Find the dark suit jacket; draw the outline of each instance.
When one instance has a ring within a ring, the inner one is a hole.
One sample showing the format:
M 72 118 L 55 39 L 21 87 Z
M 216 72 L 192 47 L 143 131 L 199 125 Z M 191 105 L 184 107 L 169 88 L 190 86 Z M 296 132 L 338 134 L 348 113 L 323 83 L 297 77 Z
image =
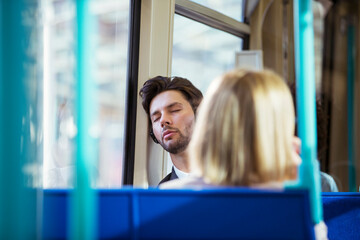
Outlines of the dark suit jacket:
M 172 180 L 179 178 L 178 177 L 175 172 L 174 167 L 172 167 L 172 169 L 171 173 L 168 174 L 164 179 L 160 181 L 159 185 L 165 182 Z

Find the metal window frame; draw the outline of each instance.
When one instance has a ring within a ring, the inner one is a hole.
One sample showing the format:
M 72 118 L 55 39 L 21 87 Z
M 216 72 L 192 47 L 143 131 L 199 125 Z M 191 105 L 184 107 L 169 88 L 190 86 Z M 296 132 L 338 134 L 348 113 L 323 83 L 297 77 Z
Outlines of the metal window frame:
M 175 0 L 175 13 L 180 15 L 191 19 L 211 27 L 231 34 L 241 38 L 247 38 L 250 34 L 250 26 L 247 24 L 234 19 L 212 9 L 193 2 L 189 0 Z
M 127 81 L 125 119 L 124 143 L 123 164 L 123 185 L 132 185 L 134 178 L 135 147 L 136 125 L 137 94 L 138 82 L 139 51 L 140 33 L 141 3 L 141 0 L 130 0 L 130 16 L 129 27 L 130 31 L 129 36 L 128 61 L 127 72 Z

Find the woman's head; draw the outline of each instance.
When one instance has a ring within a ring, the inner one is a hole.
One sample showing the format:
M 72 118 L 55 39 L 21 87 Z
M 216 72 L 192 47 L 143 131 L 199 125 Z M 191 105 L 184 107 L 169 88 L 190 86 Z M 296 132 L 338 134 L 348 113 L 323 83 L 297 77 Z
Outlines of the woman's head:
M 190 152 L 194 170 L 200 174 L 208 181 L 214 184 L 245 186 L 273 181 L 283 181 L 295 178 L 292 145 L 294 133 L 294 113 L 293 102 L 288 87 L 279 76 L 270 71 L 257 72 L 242 70 L 236 70 L 225 74 L 211 85 L 201 105 L 190 148 Z

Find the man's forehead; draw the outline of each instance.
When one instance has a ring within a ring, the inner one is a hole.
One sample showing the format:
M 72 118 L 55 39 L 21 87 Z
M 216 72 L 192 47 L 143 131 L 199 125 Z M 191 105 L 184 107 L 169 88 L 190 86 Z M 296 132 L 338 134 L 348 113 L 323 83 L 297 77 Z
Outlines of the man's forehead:
M 151 113 L 158 110 L 158 109 L 168 107 L 175 104 L 188 105 L 190 105 L 186 98 L 184 96 L 180 91 L 173 90 L 170 90 L 162 92 L 153 98 L 150 104 L 150 113 Z

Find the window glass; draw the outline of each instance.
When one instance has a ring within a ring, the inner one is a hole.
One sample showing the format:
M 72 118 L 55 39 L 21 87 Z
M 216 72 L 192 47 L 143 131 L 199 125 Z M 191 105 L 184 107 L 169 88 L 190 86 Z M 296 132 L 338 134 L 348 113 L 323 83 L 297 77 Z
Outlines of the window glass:
M 99 114 L 98 118 L 99 126 L 99 160 L 98 171 L 99 175 L 97 185 L 99 187 L 115 187 L 121 185 L 122 177 L 122 166 L 124 126 L 127 66 L 128 41 L 129 35 L 129 1 L 105 0 L 96 0 L 94 4 L 93 8 L 97 17 L 98 31 L 98 42 L 96 54 L 96 68 L 95 79 L 97 83 L 99 104 Z
M 61 188 L 71 186 L 73 181 L 74 161 L 73 156 L 74 152 L 76 131 L 75 120 L 75 69 L 75 19 L 75 5 L 73 1 L 63 0 L 65 1 L 43 1 L 44 29 L 43 37 L 44 39 L 44 99 L 43 104 L 44 118 L 43 122 L 44 126 L 44 143 L 43 166 L 43 182 L 45 188 Z
M 221 1 L 215 0 L 193 0 L 191 1 L 209 8 L 217 11 L 234 19 L 239 21 L 243 21 L 243 0 L 225 0 Z
M 96 113 L 95 119 L 96 124 L 91 131 L 96 140 L 97 154 L 97 178 L 93 184 L 98 187 L 120 187 L 122 182 L 122 167 L 126 83 L 129 28 L 129 1 L 105 0 L 91 0 L 90 5 L 90 13 L 93 19 L 92 25 L 95 47 L 93 53 L 95 90 L 94 94 Z M 67 0 L 55 0 L 51 1 L 44 1 L 44 19 L 46 27 L 44 34 L 44 64 L 44 106 L 44 126 L 44 136 L 46 143 L 44 147 L 44 188 L 60 188 L 73 186 L 74 161 L 76 129 L 76 111 L 75 107 L 76 79 L 75 47 L 76 41 L 75 2 Z
M 175 13 L 174 22 L 174 31 L 172 61 L 172 76 L 179 76 L 187 78 L 204 93 L 212 80 L 227 70 L 229 70 L 235 67 L 235 52 L 242 50 L 242 39 L 227 33 L 207 26 L 176 14 Z

